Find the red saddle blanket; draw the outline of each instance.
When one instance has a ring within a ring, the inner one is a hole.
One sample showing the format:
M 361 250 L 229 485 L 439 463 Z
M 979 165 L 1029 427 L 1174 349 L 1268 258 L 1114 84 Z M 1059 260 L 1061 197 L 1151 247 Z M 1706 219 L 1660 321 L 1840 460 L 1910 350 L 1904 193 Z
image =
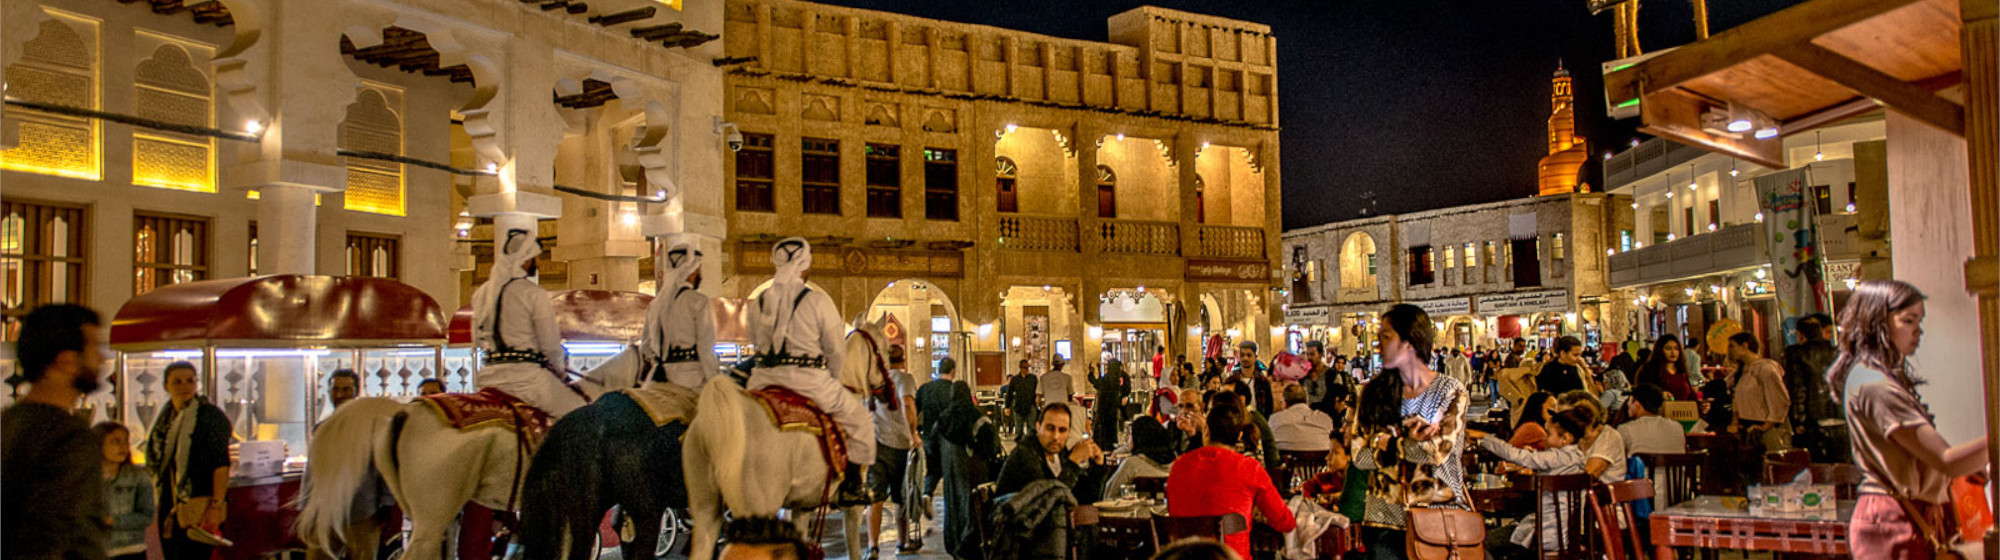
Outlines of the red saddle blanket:
M 552 419 L 548 414 L 505 392 L 494 388 L 486 388 L 474 393 L 444 393 L 420 398 L 418 402 L 423 402 L 445 422 L 455 428 L 462 430 L 496 427 L 510 430 L 520 434 L 530 450 L 537 448 L 552 424 Z
M 775 426 L 781 431 L 799 431 L 812 434 L 816 436 L 829 471 L 828 480 L 833 482 L 841 476 L 847 462 L 844 435 L 836 421 L 816 406 L 810 399 L 784 387 L 772 386 L 760 389 L 747 391 L 765 410 Z

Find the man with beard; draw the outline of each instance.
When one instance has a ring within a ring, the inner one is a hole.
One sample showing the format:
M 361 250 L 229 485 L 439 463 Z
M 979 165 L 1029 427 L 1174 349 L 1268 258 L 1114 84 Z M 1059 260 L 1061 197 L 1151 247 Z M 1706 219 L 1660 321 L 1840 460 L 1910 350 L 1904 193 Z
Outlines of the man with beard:
M 704 254 L 686 241 L 675 241 L 669 245 L 659 262 L 664 263 L 660 294 L 649 306 L 643 335 L 640 340 L 640 352 L 646 373 L 640 381 L 646 383 L 669 382 L 699 392 L 706 380 L 720 372 L 719 361 L 715 354 L 715 324 L 710 297 L 698 291 L 702 283 L 701 265 Z
M 23 318 L 17 348 L 21 378 L 32 385 L 22 398 L 0 414 L 0 471 L 7 473 L 0 485 L 0 547 L 0 557 L 19 558 L 103 559 L 109 519 L 99 464 L 103 455 L 99 439 L 73 410 L 81 398 L 100 387 L 100 366 L 109 357 L 100 316 L 86 307 L 68 304 L 39 306 Z

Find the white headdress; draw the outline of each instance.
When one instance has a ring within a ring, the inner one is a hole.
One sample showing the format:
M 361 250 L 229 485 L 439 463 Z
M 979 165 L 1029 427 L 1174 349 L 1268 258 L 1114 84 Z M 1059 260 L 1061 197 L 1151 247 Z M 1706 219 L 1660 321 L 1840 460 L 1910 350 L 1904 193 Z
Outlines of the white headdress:
M 492 322 L 498 320 L 495 311 L 503 288 L 508 281 L 529 277 L 529 272 L 523 269 L 522 265 L 533 260 L 542 253 L 542 247 L 530 229 L 508 229 L 499 241 L 487 281 L 476 290 L 473 296 L 475 316 L 478 320 L 473 333 L 475 341 L 489 340 L 494 330 Z
M 805 288 L 803 274 L 811 265 L 811 245 L 802 237 L 791 237 L 780 241 L 772 247 L 771 262 L 775 269 L 771 284 L 766 290 L 765 296 L 777 296 L 775 305 L 759 305 L 760 317 L 759 324 L 773 325 L 771 344 L 780 344 L 787 334 L 794 313 L 795 295 Z M 775 347 L 768 351 L 776 351 Z
M 663 283 L 659 285 L 658 292 L 669 297 L 678 292 L 680 286 L 699 271 L 704 254 L 688 241 L 677 240 L 672 242 L 662 256 L 663 261 L 655 265 L 665 272 Z

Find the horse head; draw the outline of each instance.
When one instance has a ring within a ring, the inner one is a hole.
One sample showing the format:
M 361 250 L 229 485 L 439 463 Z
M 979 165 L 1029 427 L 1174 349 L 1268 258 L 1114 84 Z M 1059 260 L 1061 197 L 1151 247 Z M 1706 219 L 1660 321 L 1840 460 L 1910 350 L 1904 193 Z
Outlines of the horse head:
M 893 400 L 885 396 L 893 394 L 893 387 L 889 380 L 887 354 L 889 342 L 885 333 L 888 319 L 886 314 L 872 321 L 858 316 L 852 323 L 853 327 L 846 336 L 845 359 L 840 376 L 842 383 L 852 390 L 890 401 L 893 408 Z

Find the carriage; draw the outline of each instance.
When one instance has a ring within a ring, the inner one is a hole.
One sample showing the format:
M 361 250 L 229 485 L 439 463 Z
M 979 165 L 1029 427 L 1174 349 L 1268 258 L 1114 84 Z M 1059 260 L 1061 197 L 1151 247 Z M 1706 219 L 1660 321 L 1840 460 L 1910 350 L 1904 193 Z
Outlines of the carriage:
M 138 445 L 167 401 L 162 370 L 172 362 L 190 362 L 197 370 L 203 395 L 227 414 L 233 427 L 233 476 L 228 496 L 230 510 L 222 531 L 238 545 L 217 550 L 223 559 L 255 558 L 270 552 L 300 547 L 290 530 L 293 513 L 283 506 L 296 495 L 312 428 L 331 408 L 320 385 L 337 368 L 357 371 L 365 394 L 414 394 L 417 383 L 442 371 L 445 322 L 441 307 L 423 291 L 388 278 L 274 275 L 191 282 L 163 287 L 131 299 L 114 316 L 109 338 L 115 354 L 115 381 L 110 416 L 134 428 Z

